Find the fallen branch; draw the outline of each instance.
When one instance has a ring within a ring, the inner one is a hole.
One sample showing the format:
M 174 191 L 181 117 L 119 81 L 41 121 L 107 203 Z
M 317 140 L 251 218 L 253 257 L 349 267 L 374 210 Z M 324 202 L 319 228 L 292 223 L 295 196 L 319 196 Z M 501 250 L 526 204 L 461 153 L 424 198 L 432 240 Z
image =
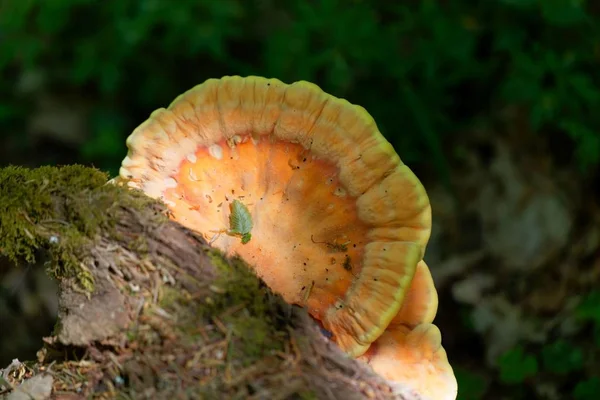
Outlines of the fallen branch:
M 347 357 L 323 335 L 317 324 L 300 308 L 287 305 L 260 282 L 239 259 L 226 260 L 201 237 L 167 218 L 165 207 L 136 192 L 106 184 L 106 176 L 95 170 L 75 166 L 34 170 L 8 168 L 0 171 L 0 254 L 18 263 L 31 262 L 41 251 L 53 261 L 48 271 L 59 280 L 59 315 L 54 335 L 46 339 L 35 363 L 15 363 L 0 372 L 0 395 L 10 393 L 9 398 L 18 399 L 36 389 L 45 398 L 64 399 L 83 398 L 185 398 L 278 399 L 299 398 L 338 399 L 391 399 L 419 400 L 418 396 L 390 386 L 361 363 Z

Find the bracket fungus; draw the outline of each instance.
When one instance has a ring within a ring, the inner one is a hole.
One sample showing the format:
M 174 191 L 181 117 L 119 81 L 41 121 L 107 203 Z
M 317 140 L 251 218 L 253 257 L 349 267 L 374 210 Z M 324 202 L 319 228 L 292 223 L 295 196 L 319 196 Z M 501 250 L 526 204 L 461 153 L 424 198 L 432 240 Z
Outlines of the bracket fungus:
M 441 334 L 438 328 L 432 323 L 437 311 L 438 300 L 432 277 L 428 267 L 424 261 L 420 261 L 417 265 L 415 275 L 405 296 L 405 300 L 399 312 L 392 320 L 381 336 L 374 341 L 366 353 L 357 358 L 368 364 L 377 372 L 385 378 L 411 388 L 427 399 L 436 400 L 455 400 L 457 395 L 457 382 L 444 349 L 441 344 Z
M 410 388 L 420 394 L 424 398 L 432 400 L 455 400 L 457 395 L 457 382 L 444 349 L 441 345 L 441 333 L 435 325 L 423 323 L 412 329 L 404 325 L 391 326 L 375 341 L 367 353 L 359 358 L 368 364 L 379 374 L 390 381 L 399 383 Z
M 258 77 L 225 77 L 221 79 L 210 79 L 181 95 L 166 109 L 158 109 L 127 138 L 128 154 L 122 164 L 120 175 L 129 185 L 165 202 L 178 222 L 205 235 L 213 245 L 230 255 L 237 254 L 249 263 L 266 284 L 289 303 L 301 305 L 332 334 L 332 338 L 344 351 L 355 357 L 364 354 L 372 343 L 380 338 L 390 323 L 394 326 L 432 320 L 437 308 L 437 296 L 426 265 L 424 274 L 417 273 L 430 235 L 431 209 L 425 189 L 413 173 L 400 159 L 389 142 L 382 136 L 371 116 L 361 107 L 329 95 L 313 84 L 302 81 L 287 85 L 278 80 Z M 410 286 L 430 290 L 424 293 L 411 293 Z

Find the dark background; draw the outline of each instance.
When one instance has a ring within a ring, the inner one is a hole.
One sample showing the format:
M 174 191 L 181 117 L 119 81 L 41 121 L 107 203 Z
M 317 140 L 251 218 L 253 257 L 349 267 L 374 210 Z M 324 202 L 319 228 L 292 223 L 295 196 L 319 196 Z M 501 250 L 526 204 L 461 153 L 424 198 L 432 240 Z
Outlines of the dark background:
M 600 392 L 600 233 L 600 186 L 600 3 L 581 0 L 409 1 L 313 0 L 135 0 L 107 1 L 75 0 L 0 0 L 0 167 L 12 164 L 30 166 L 82 163 L 116 174 L 126 151 L 124 138 L 156 108 L 166 106 L 179 94 L 208 78 L 226 75 L 259 75 L 291 82 L 302 79 L 312 81 L 330 93 L 366 107 L 404 161 L 414 169 L 428 190 L 434 213 L 434 230 L 426 256 L 441 296 L 437 321 L 459 382 L 459 399 L 562 399 L 595 400 Z M 50 333 L 56 307 L 52 283 L 40 277 L 39 267 L 19 270 L 0 264 L 0 366 L 7 366 L 12 358 L 33 359 L 43 336 Z

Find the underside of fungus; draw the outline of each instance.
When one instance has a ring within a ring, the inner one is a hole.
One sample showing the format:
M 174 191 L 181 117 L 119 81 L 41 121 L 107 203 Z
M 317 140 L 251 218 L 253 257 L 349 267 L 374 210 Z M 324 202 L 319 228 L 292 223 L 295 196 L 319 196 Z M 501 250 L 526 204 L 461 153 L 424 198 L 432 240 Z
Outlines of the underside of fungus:
M 437 311 L 438 300 L 432 277 L 427 265 L 424 261 L 420 261 L 399 313 L 395 316 L 383 334 L 372 343 L 367 352 L 358 358 L 368 364 L 378 373 L 390 381 L 397 382 L 414 390 L 423 397 L 430 400 L 455 400 L 457 395 L 457 382 L 444 350 L 441 344 L 441 334 L 438 328 L 431 323 Z
M 211 79 L 178 97 L 168 108 L 155 111 L 127 140 L 128 152 L 119 174 L 129 185 L 165 202 L 178 222 L 205 235 L 212 245 L 231 255 L 237 254 L 247 261 L 270 288 L 290 303 L 301 305 L 333 335 L 333 340 L 350 355 L 361 356 L 391 323 L 394 327 L 431 323 L 437 309 L 437 297 L 427 266 L 421 262 L 430 233 L 431 211 L 425 189 L 380 133 L 370 115 L 362 108 L 327 94 L 313 84 L 304 81 L 288 85 L 275 79 L 226 77 L 218 80 Z
M 441 344 L 441 335 L 439 330 L 434 324 L 421 324 L 413 328 L 401 325 L 389 327 L 373 344 L 367 354 L 358 358 L 367 363 L 379 374 L 390 381 L 397 382 L 409 387 L 425 398 L 431 400 L 455 400 L 457 395 L 457 383 L 453 371 L 448 362 L 446 353 Z

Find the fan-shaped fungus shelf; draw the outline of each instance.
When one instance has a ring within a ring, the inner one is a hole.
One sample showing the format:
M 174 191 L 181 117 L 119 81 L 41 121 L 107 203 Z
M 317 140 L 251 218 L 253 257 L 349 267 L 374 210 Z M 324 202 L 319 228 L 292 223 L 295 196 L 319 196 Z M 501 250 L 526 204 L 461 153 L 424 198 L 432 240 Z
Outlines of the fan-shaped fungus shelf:
M 127 140 L 129 150 L 119 174 L 128 184 L 164 201 L 181 224 L 203 233 L 214 246 L 229 254 L 237 254 L 247 261 L 270 287 L 288 302 L 303 306 L 331 332 L 336 343 L 350 355 L 359 356 L 382 334 L 391 322 L 399 326 L 417 319 L 431 322 L 437 306 L 437 297 L 426 265 L 424 274 L 417 274 L 416 287 L 429 289 L 426 294 L 408 291 L 430 236 L 431 216 L 429 201 L 423 186 L 380 133 L 370 115 L 362 108 L 327 94 L 313 84 L 302 82 L 287 85 L 277 80 L 257 77 L 225 77 L 219 80 L 211 79 L 178 97 L 168 108 L 155 111 Z M 423 304 L 422 299 L 435 299 L 435 303 Z M 409 302 L 415 306 L 403 306 L 407 293 Z
M 389 327 L 373 344 L 367 354 L 358 358 L 369 364 L 378 374 L 391 381 L 400 383 L 411 388 L 425 398 L 431 400 L 455 400 L 457 395 L 457 383 L 445 351 L 441 344 L 441 335 L 439 330 L 434 324 L 421 324 L 413 329 L 401 325 Z

